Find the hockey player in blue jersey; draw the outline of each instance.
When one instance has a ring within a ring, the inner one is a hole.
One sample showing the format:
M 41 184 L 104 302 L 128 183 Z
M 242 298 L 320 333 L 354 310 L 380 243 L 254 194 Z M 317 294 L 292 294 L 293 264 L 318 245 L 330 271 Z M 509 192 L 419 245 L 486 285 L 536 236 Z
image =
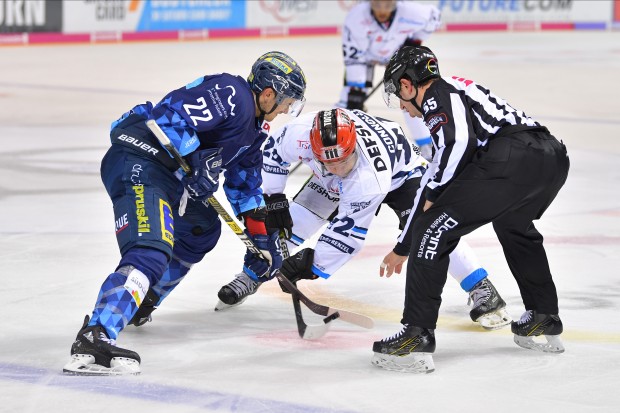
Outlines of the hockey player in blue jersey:
M 306 78 L 297 63 L 284 53 L 270 51 L 255 61 L 248 79 L 225 73 L 204 76 L 168 94 L 158 104 L 147 102 L 136 106 L 112 124 L 110 134 L 112 145 L 102 160 L 100 176 L 113 203 L 116 226 L 116 236 L 122 257 L 117 267 L 103 282 L 91 317 L 87 316 L 71 348 L 71 361 L 63 367 L 66 373 L 88 375 L 139 374 L 140 358 L 136 352 L 116 347 L 115 342 L 119 334 L 135 316 L 142 303 L 147 309 L 145 316 L 176 286 L 194 264 L 200 261 L 216 244 L 221 234 L 221 225 L 216 211 L 203 202 L 218 190 L 220 173 L 224 172 L 223 190 L 236 215 L 243 220 L 248 235 L 270 260 L 260 259 L 248 252 L 244 259 L 244 270 L 258 280 L 269 280 L 282 262 L 277 233 L 268 234 L 264 223 L 266 215 L 261 187 L 262 145 L 267 136 L 264 123 L 271 121 L 279 114 L 286 113 L 296 116 L 303 109 Z M 144 123 L 152 119 L 158 124 L 191 167 L 192 173 L 183 174 L 175 160 L 157 140 Z

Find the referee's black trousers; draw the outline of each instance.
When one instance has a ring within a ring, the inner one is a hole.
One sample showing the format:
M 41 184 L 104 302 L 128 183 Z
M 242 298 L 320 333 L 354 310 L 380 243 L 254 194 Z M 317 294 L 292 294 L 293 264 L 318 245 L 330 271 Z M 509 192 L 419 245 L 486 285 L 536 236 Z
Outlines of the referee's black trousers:
M 477 151 L 471 162 L 449 185 L 426 212 L 419 211 L 424 202 L 419 203 L 412 225 L 412 247 L 407 268 L 405 307 L 402 322 L 421 327 L 435 329 L 437 321 L 443 287 L 446 281 L 450 254 L 463 236 L 488 223 L 492 224 L 501 244 L 509 267 L 517 282 L 526 309 L 548 314 L 558 314 L 558 298 L 543 244 L 543 238 L 533 224 L 533 220 L 540 218 L 553 200 L 566 180 L 569 168 L 569 159 L 564 145 L 550 134 L 544 127 L 533 130 L 519 131 L 492 139 L 488 144 Z

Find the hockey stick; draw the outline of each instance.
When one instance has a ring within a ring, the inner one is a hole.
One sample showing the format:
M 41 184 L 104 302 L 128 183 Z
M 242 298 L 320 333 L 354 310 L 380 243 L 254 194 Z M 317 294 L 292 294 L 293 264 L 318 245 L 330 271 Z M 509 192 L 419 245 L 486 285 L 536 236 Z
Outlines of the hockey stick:
M 362 103 L 365 103 L 374 93 L 383 83 L 381 80 L 377 85 L 374 86 L 372 90 L 368 93 Z
M 321 338 L 327 331 L 329 326 L 328 323 L 339 317 L 339 313 L 337 312 L 330 316 L 323 318 L 323 325 L 309 325 L 305 323 L 300 303 L 299 294 L 293 293 L 291 295 L 296 318 L 299 335 L 301 338 L 309 340 Z M 283 259 L 289 258 L 290 254 L 285 240 L 281 235 L 280 242 Z
M 277 269 L 276 276 L 280 282 L 285 284 L 286 289 L 293 294 L 297 294 L 302 302 L 313 312 L 320 315 L 329 316 L 336 313 L 340 313 L 340 318 L 344 321 L 366 328 L 372 328 L 374 323 L 372 319 L 363 315 L 335 309 L 315 303 L 304 295 Z M 261 251 L 256 246 L 252 240 L 246 235 L 233 218 L 229 215 L 216 198 L 212 196 L 202 203 L 212 206 L 225 222 L 242 241 L 248 250 L 260 258 L 265 259 Z M 149 120 L 145 123 L 151 131 L 162 145 L 168 150 L 186 173 L 191 172 L 190 167 L 164 132 L 154 120 Z M 342 317 L 344 313 L 347 317 Z

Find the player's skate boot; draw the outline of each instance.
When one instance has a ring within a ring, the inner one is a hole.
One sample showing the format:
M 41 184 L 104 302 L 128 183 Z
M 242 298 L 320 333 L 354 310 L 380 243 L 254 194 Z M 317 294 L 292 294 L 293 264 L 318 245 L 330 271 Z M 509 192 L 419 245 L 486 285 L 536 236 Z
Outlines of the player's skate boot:
M 235 276 L 235 279 L 221 288 L 218 293 L 219 301 L 215 307 L 215 311 L 223 310 L 235 306 L 239 305 L 245 301 L 249 295 L 253 295 L 262 284 L 250 278 L 244 271 Z
M 137 327 L 141 326 L 148 322 L 152 322 L 152 312 L 157 308 L 156 305 L 159 300 L 159 298 L 152 289 L 149 289 L 138 309 L 128 324 L 133 325 Z
M 140 357 L 136 352 L 129 350 L 116 347 L 115 340 L 110 339 L 102 326 L 88 326 L 89 318 L 90 317 L 86 316 L 84 323 L 75 340 L 71 348 L 71 361 L 64 366 L 63 372 L 74 375 L 115 375 L 140 374 Z
M 511 323 L 511 330 L 514 334 L 514 342 L 523 348 L 554 353 L 562 353 L 565 349 L 559 337 L 563 330 L 563 325 L 558 315 L 540 314 L 532 310 L 527 310 L 518 321 Z M 544 335 L 546 342 L 534 342 L 533 337 Z
M 469 297 L 468 304 L 473 302 L 473 307 L 470 312 L 470 316 L 473 321 L 479 323 L 484 329 L 492 330 L 501 328 L 511 323 L 512 319 L 508 314 L 505 308 L 506 304 L 488 278 L 485 278 L 478 282 L 469 293 Z
M 407 325 L 405 324 L 400 332 L 383 340 L 374 342 L 373 347 L 374 354 L 371 363 L 379 367 L 389 370 L 413 373 L 430 373 L 434 371 L 434 366 L 432 354 L 435 350 L 435 341 L 434 330 Z

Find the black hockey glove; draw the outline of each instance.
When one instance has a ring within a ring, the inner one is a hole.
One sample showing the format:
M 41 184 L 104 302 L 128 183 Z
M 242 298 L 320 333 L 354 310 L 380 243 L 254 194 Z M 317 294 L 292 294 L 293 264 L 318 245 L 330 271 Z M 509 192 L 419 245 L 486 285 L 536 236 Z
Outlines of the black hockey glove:
M 266 205 L 267 215 L 265 222 L 268 232 L 281 232 L 286 239 L 290 239 L 292 235 L 293 222 L 289 210 L 289 202 L 284 194 L 278 193 L 280 194 L 264 195 Z
M 422 41 L 418 39 L 408 38 L 404 41 L 403 46 L 420 46 L 422 43 Z
M 345 108 L 352 110 L 356 109 L 363 110 L 364 103 L 366 99 L 366 94 L 364 90 L 356 87 L 351 87 L 348 96 L 347 107 Z
M 314 250 L 311 248 L 305 248 L 292 256 L 284 260 L 280 269 L 282 274 L 293 283 L 295 283 L 301 279 L 307 279 L 312 280 L 318 278 L 312 271 L 312 268 L 314 256 Z M 284 293 L 290 293 L 281 283 L 280 286 Z

